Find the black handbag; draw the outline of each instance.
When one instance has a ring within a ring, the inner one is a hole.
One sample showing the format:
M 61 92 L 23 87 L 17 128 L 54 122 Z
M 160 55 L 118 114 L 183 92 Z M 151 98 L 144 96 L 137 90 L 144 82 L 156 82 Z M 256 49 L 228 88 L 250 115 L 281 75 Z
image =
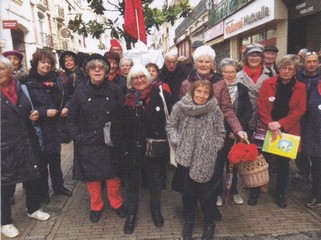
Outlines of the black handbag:
M 167 139 L 154 139 L 148 138 L 146 141 L 146 148 L 145 155 L 148 157 L 156 158 L 159 157 L 169 157 L 169 144 Z

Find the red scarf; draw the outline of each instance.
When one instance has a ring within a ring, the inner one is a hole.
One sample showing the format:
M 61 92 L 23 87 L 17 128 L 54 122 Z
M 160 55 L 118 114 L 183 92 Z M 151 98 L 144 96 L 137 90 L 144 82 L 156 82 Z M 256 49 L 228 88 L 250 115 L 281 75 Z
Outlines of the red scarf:
M 7 88 L 0 87 L 1 91 L 1 92 L 10 102 L 16 106 L 18 101 L 18 99 L 16 89 L 16 81 L 13 79 L 10 84 Z
M 124 105 L 133 107 L 140 106 L 140 103 L 138 102 L 142 102 L 143 103 L 143 107 L 149 104 L 150 100 L 150 95 L 152 87 L 151 84 L 148 88 L 143 91 L 144 92 L 140 94 L 139 92 L 134 89 L 130 89 L 126 97 Z
M 244 70 L 247 75 L 251 78 L 254 83 L 256 83 L 258 80 L 261 74 L 262 70 L 262 65 L 259 66 L 259 67 L 254 70 L 254 71 L 247 66 L 244 66 Z

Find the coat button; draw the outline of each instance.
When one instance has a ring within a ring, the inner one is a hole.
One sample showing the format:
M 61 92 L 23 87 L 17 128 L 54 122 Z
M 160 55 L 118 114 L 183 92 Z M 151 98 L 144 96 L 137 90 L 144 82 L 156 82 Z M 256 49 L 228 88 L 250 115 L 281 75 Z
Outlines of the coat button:
M 96 130 L 93 132 L 96 133 Z
M 109 111 L 105 112 L 108 114 L 109 114 Z
M 106 98 L 107 102 L 109 99 L 107 96 Z

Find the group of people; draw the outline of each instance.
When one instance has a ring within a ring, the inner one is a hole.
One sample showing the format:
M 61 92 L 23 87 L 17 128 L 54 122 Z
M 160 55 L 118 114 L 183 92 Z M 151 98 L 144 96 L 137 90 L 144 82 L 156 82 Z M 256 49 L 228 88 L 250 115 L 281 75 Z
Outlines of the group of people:
M 314 52 L 306 52 L 302 66 L 297 55 L 285 55 L 276 63 L 278 50 L 274 45 L 265 46 L 255 43 L 247 46 L 242 53 L 242 69 L 232 58 L 225 58 L 216 66 L 214 49 L 199 42 L 195 43 L 192 58 L 179 63 L 177 54 L 169 52 L 164 55 L 164 65 L 161 69 L 154 62 L 144 66 L 123 57 L 121 45 L 113 39 L 110 50 L 104 54 L 79 55 L 67 50 L 60 55 L 59 63 L 63 71 L 58 74 L 55 70 L 55 59 L 53 54 L 46 50 L 37 50 L 33 55 L 30 72 L 20 71 L 23 56 L 18 50 L 4 52 L 0 59 L 1 121 L 2 138 L 1 143 L 1 182 L 2 234 L 8 237 L 15 237 L 20 233 L 11 220 L 11 206 L 16 183 L 23 182 L 26 192 L 28 217 L 46 221 L 51 215 L 40 210 L 40 204 L 50 202 L 48 179 L 50 174 L 53 193 L 71 196 L 72 192 L 64 186 L 60 162 L 61 143 L 73 141 L 74 149 L 73 179 L 85 182 L 90 196 L 90 219 L 92 223 L 98 222 L 104 207 L 102 192 L 105 188 L 111 206 L 119 216 L 126 219 L 123 230 L 125 234 L 133 233 L 137 220 L 140 187 L 145 184 L 149 191 L 149 207 L 154 225 L 160 229 L 165 224 L 161 209 L 161 197 L 169 157 L 151 157 L 146 154 L 146 139 L 167 139 L 176 152 L 177 167 L 174 174 L 175 188 L 182 196 L 183 216 L 184 221 L 182 235 L 184 240 L 193 239 L 194 216 L 199 202 L 204 216 L 204 228 L 202 240 L 214 240 L 215 222 L 223 219 L 217 207 L 222 205 L 224 190 L 224 169 L 229 170 L 228 153 L 236 139 L 251 139 L 259 123 L 265 129 L 271 130 L 273 139 L 285 132 L 302 136 L 302 148 L 297 161 L 300 174 L 312 174 L 312 199 L 306 206 L 312 208 L 321 205 L 321 77 L 318 54 Z M 279 208 L 287 208 L 286 192 L 289 175 L 289 158 L 273 156 L 277 166 L 275 199 Z M 230 199 L 237 204 L 243 204 L 243 199 L 237 191 L 237 169 L 234 168 Z M 250 189 L 248 204 L 252 206 L 256 205 L 261 191 L 261 187 Z M 168 121 L 166 115 L 167 108 L 170 114 Z M 15 64 L 16 57 L 21 64 Z

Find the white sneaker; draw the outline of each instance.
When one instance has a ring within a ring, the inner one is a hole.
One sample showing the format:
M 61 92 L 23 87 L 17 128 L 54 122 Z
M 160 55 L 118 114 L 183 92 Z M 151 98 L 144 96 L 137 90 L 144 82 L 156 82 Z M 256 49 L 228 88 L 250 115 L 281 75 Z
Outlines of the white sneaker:
M 9 238 L 14 238 L 18 236 L 20 234 L 17 228 L 12 224 L 9 224 L 1 226 L 1 233 L 5 236 Z
M 43 210 L 38 210 L 33 213 L 31 214 L 28 214 L 28 217 L 36 219 L 42 221 L 48 220 L 50 218 L 50 214 L 47 213 L 42 211 Z
M 239 204 L 243 204 L 243 200 L 241 196 L 238 194 L 234 194 L 233 196 L 232 194 L 232 199 L 234 203 Z
M 222 206 L 223 203 L 222 198 L 221 196 L 217 196 L 216 206 L 217 205 L 218 206 Z

